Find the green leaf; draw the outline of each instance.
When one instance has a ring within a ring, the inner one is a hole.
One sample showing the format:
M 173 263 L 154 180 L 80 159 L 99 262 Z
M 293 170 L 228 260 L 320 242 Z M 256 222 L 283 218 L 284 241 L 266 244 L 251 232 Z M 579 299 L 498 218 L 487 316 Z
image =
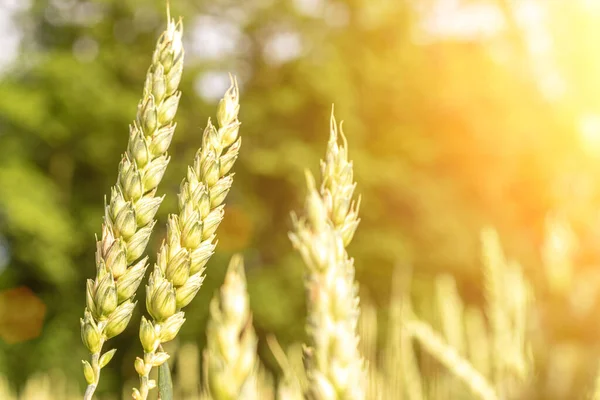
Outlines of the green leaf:
M 167 360 L 158 367 L 158 378 L 159 400 L 173 400 L 173 387 L 169 365 Z

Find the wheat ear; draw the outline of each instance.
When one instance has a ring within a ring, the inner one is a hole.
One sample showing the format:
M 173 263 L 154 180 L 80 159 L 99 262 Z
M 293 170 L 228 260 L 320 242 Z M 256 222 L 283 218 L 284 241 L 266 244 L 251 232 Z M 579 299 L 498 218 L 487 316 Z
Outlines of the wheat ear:
M 256 366 L 256 358 L 257 340 L 252 324 L 252 320 L 246 287 L 243 260 L 239 254 L 232 258 L 222 286 L 212 299 L 210 306 L 210 317 L 207 328 L 207 347 L 204 358 L 207 363 L 207 382 L 209 391 L 213 400 L 229 400 L 253 398 L 254 393 L 249 393 L 256 389 L 251 383 L 251 378 Z
M 182 22 L 177 23 L 169 17 L 167 27 L 158 40 L 144 86 L 143 97 L 138 106 L 137 117 L 131 126 L 128 146 L 119 166 L 117 183 L 111 190 L 110 200 L 106 206 L 101 239 L 97 241 L 96 262 L 96 278 L 87 280 L 86 307 L 81 324 L 81 333 L 83 342 L 92 355 L 91 362 L 83 361 L 84 374 L 88 384 L 84 399 L 91 399 L 100 379 L 100 371 L 110 360 L 114 354 L 114 349 L 100 355 L 105 341 L 121 333 L 127 327 L 135 305 L 133 298 L 146 270 L 147 257 L 135 263 L 143 255 L 155 222 L 154 217 L 164 197 L 156 197 L 156 191 L 170 160 L 166 153 L 171 141 L 175 127 L 173 120 L 179 103 L 180 93 L 177 89 L 182 75 L 184 51 L 182 45 Z
M 178 215 L 170 215 L 167 225 L 167 237 L 158 253 L 157 260 L 146 287 L 146 308 L 152 319 L 142 318 L 140 326 L 140 338 L 144 351 L 144 358 L 136 358 L 135 368 L 140 377 L 140 388 L 133 391 L 133 399 L 146 399 L 149 391 L 156 383 L 148 378 L 152 367 L 162 365 L 170 356 L 159 349 L 161 344 L 174 339 L 185 320 L 182 308 L 188 305 L 196 295 L 204 279 L 205 266 L 214 251 L 215 245 L 216 231 L 224 215 L 224 201 L 231 187 L 233 180 L 233 174 L 229 173 L 238 156 L 241 140 L 238 136 L 240 123 L 237 118 L 239 109 L 238 87 L 236 81 L 232 78 L 231 86 L 219 104 L 217 114 L 219 129 L 215 128 L 209 120 L 203 135 L 202 147 L 196 154 L 193 166 L 188 168 L 187 175 L 180 186 Z
M 358 203 L 353 200 L 354 188 L 352 162 L 348 160 L 347 143 L 342 132 L 342 145 L 338 143 L 338 127 L 332 112 L 330 134 L 325 161 L 321 162 L 322 185 L 318 191 L 311 173 L 307 173 L 308 193 L 304 218 L 298 218 L 292 214 L 295 230 L 289 234 L 294 246 L 301 254 L 308 268 L 305 280 L 308 313 L 307 320 L 308 345 L 305 352 L 306 367 L 309 384 L 307 397 L 314 399 L 364 399 L 366 387 L 364 363 L 358 349 L 357 323 L 359 314 L 358 288 L 354 280 L 355 275 L 353 261 L 347 254 L 345 247 L 351 241 L 358 224 Z

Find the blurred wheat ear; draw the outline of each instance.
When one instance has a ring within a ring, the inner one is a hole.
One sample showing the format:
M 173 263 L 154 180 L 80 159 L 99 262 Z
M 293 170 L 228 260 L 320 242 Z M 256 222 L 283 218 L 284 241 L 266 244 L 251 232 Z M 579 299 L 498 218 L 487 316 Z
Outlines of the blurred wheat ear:
M 239 255 L 235 255 L 231 260 L 222 286 L 212 299 L 210 306 L 210 318 L 207 328 L 207 346 L 204 355 L 207 370 L 207 388 L 213 400 L 228 400 L 257 398 L 257 379 L 252 375 L 257 373 L 257 339 L 253 328 L 248 295 L 246 289 L 246 280 L 244 271 L 243 258 Z
M 147 268 L 147 257 L 139 261 L 145 250 L 155 223 L 154 217 L 162 201 L 163 197 L 156 197 L 157 188 L 169 163 L 167 153 L 175 128 L 174 118 L 177 110 L 180 96 L 178 89 L 183 67 L 182 22 L 177 23 L 169 17 L 167 27 L 158 40 L 144 86 L 142 99 L 138 105 L 137 118 L 130 127 L 130 134 L 127 149 L 119 166 L 117 182 L 111 190 L 110 198 L 106 206 L 101 238 L 97 243 L 96 260 L 96 278 L 87 280 L 86 306 L 81 325 L 82 341 L 91 353 L 91 362 L 83 361 L 84 374 L 88 385 L 84 398 L 88 400 L 92 398 L 100 379 L 100 370 L 109 363 L 116 350 L 110 350 L 102 354 L 102 349 L 105 341 L 121 333 L 129 323 L 135 306 L 134 297 Z
M 520 266 L 516 263 L 507 261 L 502 251 L 498 235 L 493 229 L 484 229 L 481 234 L 483 267 L 486 304 L 487 324 L 482 313 L 477 309 L 464 307 L 459 295 L 453 277 L 446 275 L 440 277 L 435 281 L 442 314 L 442 327 L 443 335 L 437 333 L 431 325 L 412 315 L 404 325 L 404 330 L 420 343 L 421 347 L 425 350 L 465 384 L 477 398 L 488 400 L 511 398 L 519 398 L 525 394 L 527 382 L 533 368 L 531 352 L 527 329 L 527 323 L 531 298 L 531 290 Z M 444 381 L 447 390 L 453 393 L 457 391 L 452 381 Z
M 307 397 L 313 399 L 364 399 L 366 389 L 365 365 L 358 347 L 357 325 L 359 314 L 358 288 L 354 280 L 354 266 L 345 249 L 352 239 L 359 223 L 358 212 L 360 200 L 355 200 L 352 162 L 348 160 L 347 142 L 332 113 L 329 138 L 325 160 L 321 162 L 321 187 L 317 189 L 314 179 L 307 171 L 308 193 L 303 217 L 299 218 L 292 214 L 295 230 L 289 234 L 292 243 L 302 256 L 307 268 L 305 282 L 308 308 L 307 325 L 308 342 L 305 352 L 305 363 L 308 382 Z

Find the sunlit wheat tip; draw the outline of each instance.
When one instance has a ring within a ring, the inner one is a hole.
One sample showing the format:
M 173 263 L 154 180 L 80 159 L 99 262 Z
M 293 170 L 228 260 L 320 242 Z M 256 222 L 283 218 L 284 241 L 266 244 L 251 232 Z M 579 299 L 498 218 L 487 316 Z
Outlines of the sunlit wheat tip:
M 306 329 L 308 341 L 305 351 L 305 366 L 309 383 L 306 397 L 317 400 L 342 399 L 363 399 L 365 395 L 366 379 L 363 360 L 358 350 L 358 336 L 356 330 L 359 312 L 357 287 L 354 278 L 354 266 L 344 247 L 351 241 L 358 224 L 358 202 L 353 199 L 355 184 L 352 177 L 352 164 L 348 161 L 347 144 L 342 133 L 342 146 L 338 142 L 338 127 L 332 114 L 329 140 L 325 160 L 321 162 L 321 187 L 317 188 L 313 175 L 307 172 L 306 177 L 308 191 L 303 218 L 293 216 L 294 230 L 289 234 L 292 243 L 302 257 L 307 267 L 305 279 L 308 312 Z

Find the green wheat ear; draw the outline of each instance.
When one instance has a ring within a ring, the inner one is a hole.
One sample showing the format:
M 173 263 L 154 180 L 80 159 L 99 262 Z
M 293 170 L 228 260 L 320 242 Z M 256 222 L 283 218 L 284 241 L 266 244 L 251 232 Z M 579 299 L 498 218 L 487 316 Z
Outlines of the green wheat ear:
M 358 215 L 359 201 L 353 200 L 354 188 L 352 162 L 348 160 L 347 144 L 343 133 L 339 132 L 332 112 L 330 135 L 325 159 L 321 164 L 322 185 L 318 190 L 311 174 L 307 173 L 308 194 L 305 209 L 305 217 L 299 218 L 293 215 L 294 231 L 289 234 L 294 246 L 301 254 L 307 267 L 305 283 L 307 295 L 308 319 L 307 323 L 308 345 L 305 352 L 306 367 L 309 386 L 306 396 L 312 399 L 361 399 L 365 398 L 366 382 L 364 363 L 358 348 L 357 324 L 359 313 L 358 289 L 354 279 L 354 265 L 345 248 L 351 241 L 359 222 Z M 338 135 L 343 138 L 340 146 Z
M 174 118 L 177 110 L 180 96 L 178 88 L 182 73 L 184 52 L 182 44 L 182 23 L 169 19 L 167 27 L 158 40 L 144 86 L 143 97 L 138 106 L 137 117 L 131 126 L 128 146 L 119 166 L 117 182 L 112 188 L 109 201 L 106 205 L 101 239 L 97 242 L 96 261 L 96 278 L 87 280 L 86 307 L 81 324 L 81 333 L 83 342 L 92 355 L 91 362 L 83 361 L 85 375 L 88 385 L 84 399 L 91 399 L 100 379 L 100 370 L 110 361 L 116 350 L 111 350 L 101 354 L 105 341 L 121 333 L 128 324 L 135 306 L 133 299 L 147 268 L 147 258 L 138 261 L 144 252 L 155 223 L 154 217 L 164 197 L 156 197 L 156 191 L 169 162 L 167 153 L 175 128 Z
M 170 356 L 161 350 L 161 344 L 174 339 L 185 321 L 183 308 L 191 302 L 199 290 L 205 277 L 205 266 L 212 255 L 216 246 L 216 231 L 224 216 L 224 202 L 233 182 L 233 173 L 229 173 L 237 160 L 241 142 L 238 117 L 239 107 L 239 95 L 237 83 L 232 76 L 230 87 L 219 104 L 217 112 L 218 129 L 209 121 L 204 133 L 202 146 L 196 154 L 193 166 L 188 168 L 187 175 L 181 184 L 179 196 L 179 213 L 175 215 L 171 214 L 167 224 L 167 236 L 160 249 L 146 289 L 146 308 L 151 318 L 142 317 L 139 334 L 144 353 L 143 359 L 138 357 L 135 362 L 135 368 L 140 377 L 140 388 L 133 390 L 133 399 L 146 399 L 149 391 L 157 384 L 148 377 L 153 367 L 163 364 Z

